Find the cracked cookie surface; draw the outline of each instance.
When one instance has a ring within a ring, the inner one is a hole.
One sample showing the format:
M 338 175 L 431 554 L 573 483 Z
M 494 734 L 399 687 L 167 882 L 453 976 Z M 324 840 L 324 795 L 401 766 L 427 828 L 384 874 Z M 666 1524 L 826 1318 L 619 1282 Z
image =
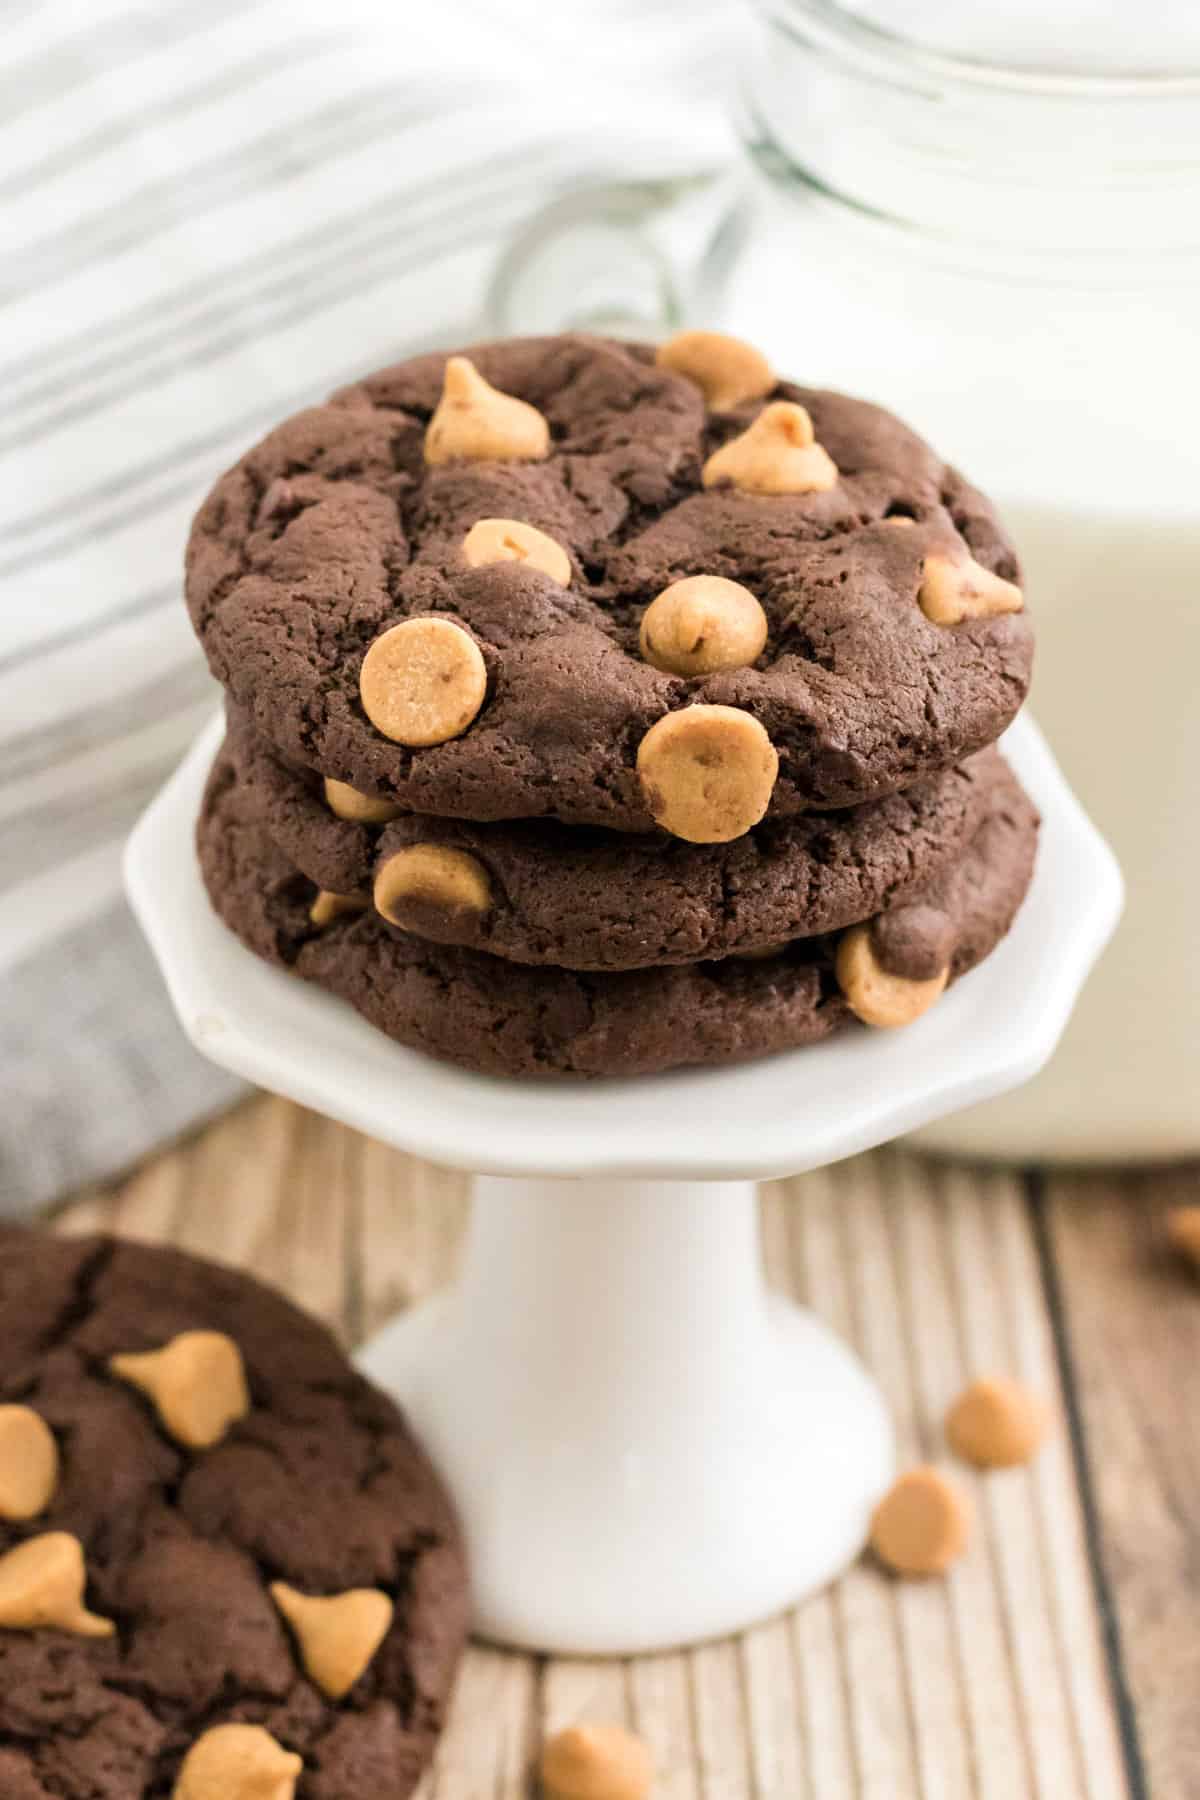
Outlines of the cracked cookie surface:
M 71 1532 L 84 1548 L 90 1606 L 117 1625 L 116 1636 L 98 1642 L 58 1630 L 0 1630 L 0 1791 L 6 1800 L 168 1800 L 184 1756 L 207 1729 L 231 1722 L 259 1724 L 305 1761 L 296 1800 L 361 1800 L 368 1794 L 407 1795 L 416 1786 L 439 1731 L 466 1624 L 466 1576 L 458 1527 L 441 1486 L 392 1403 L 355 1373 L 326 1329 L 248 1276 L 165 1249 L 0 1228 L 0 1400 L 32 1408 L 56 1434 L 61 1477 L 42 1517 L 18 1525 L 0 1521 L 0 1555 L 44 1532 Z M 146 1397 L 107 1369 L 110 1357 L 151 1349 L 198 1328 L 225 1333 L 242 1351 L 252 1406 L 212 1450 L 188 1451 L 166 1435 Z M 385 1593 L 396 1605 L 388 1633 L 345 1699 L 335 1704 L 306 1676 L 268 1585 L 278 1579 L 317 1595 L 363 1587 Z
M 233 763 L 222 755 L 210 776 L 198 828 L 200 865 L 215 911 L 252 951 L 343 998 L 398 1043 L 488 1074 L 601 1076 L 654 1073 L 676 1066 L 731 1063 L 819 1041 L 852 1021 L 834 974 L 837 939 L 832 935 L 798 939 L 771 957 L 695 962 L 680 966 L 595 973 L 519 965 L 479 951 L 441 945 L 393 928 L 372 911 L 346 912 L 318 930 L 309 916 L 316 888 L 270 840 L 240 792 Z M 1029 884 L 1036 846 L 1037 812 L 1000 759 L 978 825 L 957 858 L 873 922 L 880 959 L 907 978 L 937 954 L 954 980 L 984 958 L 1006 933 Z
M 831 489 L 801 494 L 761 494 L 701 485 L 706 458 L 753 421 L 762 399 L 713 414 L 692 380 L 655 364 L 649 347 L 572 336 L 484 345 L 469 353 L 487 381 L 537 408 L 550 423 L 550 450 L 543 460 L 425 463 L 425 432 L 440 395 L 447 357 L 429 354 L 380 372 L 282 424 L 218 481 L 193 525 L 187 572 L 188 607 L 215 673 L 258 730 L 291 759 L 416 811 L 469 819 L 546 818 L 631 831 L 654 825 L 637 769 L 637 746 L 658 720 L 688 704 L 740 708 L 762 725 L 780 759 L 768 816 L 859 804 L 953 765 L 996 738 L 1018 709 L 1028 687 L 1033 635 L 1024 612 L 935 625 L 918 603 L 926 555 L 965 556 L 1007 581 L 1019 578 L 1015 555 L 989 503 L 895 417 L 862 401 L 781 381 L 767 398 L 802 403 L 838 471 Z M 391 741 L 366 717 L 358 683 L 366 651 L 388 629 L 427 614 L 463 625 L 479 648 L 487 675 L 483 704 L 459 736 L 420 748 Z M 687 678 L 652 667 L 638 650 L 641 616 L 664 587 L 697 574 L 741 583 L 766 613 L 767 644 L 750 666 Z M 471 567 L 462 553 L 467 533 L 481 520 L 518 520 L 549 536 L 571 559 L 570 585 L 521 560 Z

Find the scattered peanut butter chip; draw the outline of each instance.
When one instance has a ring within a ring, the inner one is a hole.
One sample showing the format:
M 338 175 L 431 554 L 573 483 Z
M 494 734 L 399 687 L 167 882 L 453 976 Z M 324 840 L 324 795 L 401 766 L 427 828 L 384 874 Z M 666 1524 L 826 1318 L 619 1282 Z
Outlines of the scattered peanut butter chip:
M 649 605 L 642 617 L 639 640 L 642 657 L 657 669 L 690 677 L 751 665 L 763 651 L 768 631 L 766 616 L 757 598 L 743 585 L 718 576 L 696 575 L 671 583 Z
M 717 332 L 696 329 L 680 331 L 664 342 L 656 351 L 655 364 L 692 380 L 702 390 L 708 407 L 713 410 L 728 410 L 746 401 L 763 397 L 774 387 L 776 378 L 767 358 L 752 345 L 738 338 Z
M 971 618 L 984 618 L 1022 611 L 1024 603 L 1022 589 L 988 570 L 971 558 L 931 555 L 926 557 L 918 597 L 921 608 L 932 622 L 939 625 L 954 625 Z
M 251 1403 L 242 1356 L 237 1344 L 226 1335 L 215 1331 L 198 1330 L 181 1333 L 158 1351 L 115 1355 L 108 1365 L 113 1374 L 141 1390 L 153 1401 L 164 1429 L 179 1443 L 193 1449 L 207 1449 L 222 1441 L 230 1426 L 249 1412 Z
M 547 1743 L 541 1761 L 541 1779 L 546 1800 L 647 1800 L 655 1777 L 652 1755 L 643 1740 L 616 1725 L 579 1725 L 560 1732 Z
M 778 771 L 778 756 L 765 729 L 751 714 L 730 706 L 697 704 L 663 716 L 642 738 L 637 755 L 637 769 L 649 810 L 661 828 L 687 841 L 703 843 L 732 841 L 756 825 L 767 810 Z
M 328 1697 L 339 1700 L 346 1695 L 369 1666 L 391 1626 L 395 1608 L 390 1598 L 379 1590 L 359 1589 L 328 1597 L 310 1597 L 279 1581 L 270 1586 L 273 1599 L 294 1633 L 306 1672 Z
M 309 909 L 309 917 L 312 924 L 319 929 L 323 929 L 340 917 L 365 910 L 366 904 L 364 899 L 356 895 L 339 894 L 328 890 L 319 890 Z
M 511 560 L 543 573 L 561 586 L 569 586 L 572 574 L 570 559 L 565 549 L 551 537 L 532 526 L 518 520 L 503 518 L 487 518 L 475 522 L 463 541 L 463 557 L 469 567 L 481 567 Z
M 916 521 L 913 517 L 902 514 L 885 516 L 880 522 L 886 527 L 898 529 L 911 529 L 915 527 Z
M 934 1467 L 922 1466 L 909 1470 L 898 1479 L 874 1511 L 870 1537 L 871 1546 L 881 1561 L 892 1570 L 903 1575 L 930 1575 L 944 1572 L 965 1550 L 970 1527 L 970 1503 L 951 1480 Z
M 330 810 L 339 818 L 350 822 L 366 824 L 385 824 L 398 817 L 403 809 L 394 802 L 364 793 L 347 783 L 327 777 L 324 782 L 325 799 Z
M 838 984 L 851 1009 L 862 1022 L 878 1028 L 894 1028 L 911 1024 L 931 1007 L 944 991 L 948 980 L 949 966 L 930 979 L 916 980 L 892 974 L 879 963 L 871 942 L 870 923 L 852 926 L 842 934 L 837 947 L 835 965 Z
M 1012 1467 L 1030 1461 L 1046 1435 L 1049 1422 L 1048 1407 L 1037 1393 L 1015 1380 L 1001 1377 L 976 1379 L 965 1389 L 948 1412 L 945 1428 L 950 1448 L 966 1461 L 980 1468 Z
M 366 652 L 360 672 L 360 695 L 366 715 L 384 736 L 407 747 L 426 747 L 448 741 L 464 732 L 480 711 L 486 694 L 487 674 L 483 656 L 475 640 L 461 626 L 442 618 L 418 617 L 396 625 L 377 637 Z
M 103 1638 L 115 1635 L 114 1623 L 89 1612 L 83 1602 L 86 1585 L 86 1570 L 83 1549 L 78 1539 L 67 1532 L 52 1532 L 29 1539 L 0 1558 L 0 1628 L 23 1630 L 57 1628 L 84 1637 Z
M 194 1744 L 183 1761 L 171 1800 L 293 1800 L 297 1781 L 304 1768 L 301 1756 L 286 1751 L 263 1727 L 244 1724 L 225 1724 L 208 1729 Z
M 375 908 L 393 924 L 419 930 L 422 912 L 429 910 L 461 917 L 486 914 L 491 902 L 491 881 L 485 866 L 470 853 L 444 845 L 415 844 L 401 848 L 382 863 L 375 878 L 374 891 Z
M 536 408 L 491 386 L 465 356 L 451 356 L 446 365 L 442 395 L 425 434 L 424 455 L 427 465 L 439 465 L 455 459 L 536 461 L 546 458 L 550 447 L 550 430 L 546 419 Z
M 706 488 L 726 483 L 742 491 L 765 495 L 797 494 L 830 490 L 838 483 L 838 469 L 826 451 L 814 441 L 812 421 L 805 407 L 795 403 L 780 400 L 767 405 L 747 430 L 720 447 L 706 460 L 701 477 Z
M 1172 1247 L 1200 1270 L 1200 1204 L 1174 1206 L 1165 1214 L 1165 1227 L 1168 1240 Z
M 39 1414 L 26 1405 L 0 1405 L 0 1519 L 26 1522 L 46 1510 L 57 1488 L 59 1473 L 58 1449 L 53 1433 Z

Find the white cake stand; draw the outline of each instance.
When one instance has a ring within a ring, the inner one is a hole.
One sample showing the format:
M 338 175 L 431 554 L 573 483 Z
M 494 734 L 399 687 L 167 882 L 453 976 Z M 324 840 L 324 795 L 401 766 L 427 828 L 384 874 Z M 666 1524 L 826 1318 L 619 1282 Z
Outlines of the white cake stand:
M 1008 941 L 915 1026 L 896 1036 L 854 1030 L 828 1044 L 733 1069 L 594 1083 L 510 1082 L 469 1075 L 393 1045 L 339 1001 L 255 959 L 215 919 L 200 882 L 193 847 L 194 818 L 222 725 L 215 721 L 139 823 L 127 851 L 127 886 L 190 1039 L 219 1064 L 405 1150 L 476 1174 L 472 1225 L 461 1274 L 451 1290 L 396 1320 L 365 1348 L 362 1367 L 400 1399 L 455 1492 L 472 1550 L 477 1630 L 495 1640 L 555 1652 L 628 1653 L 688 1643 L 744 1627 L 824 1584 L 855 1556 L 894 1463 L 890 1426 L 878 1391 L 851 1353 L 809 1313 L 767 1292 L 760 1266 L 754 1182 L 814 1169 L 1029 1079 L 1052 1053 L 1086 974 L 1115 926 L 1123 899 L 1120 872 L 1030 723 L 1014 726 L 1005 749 L 1045 816 L 1035 884 Z

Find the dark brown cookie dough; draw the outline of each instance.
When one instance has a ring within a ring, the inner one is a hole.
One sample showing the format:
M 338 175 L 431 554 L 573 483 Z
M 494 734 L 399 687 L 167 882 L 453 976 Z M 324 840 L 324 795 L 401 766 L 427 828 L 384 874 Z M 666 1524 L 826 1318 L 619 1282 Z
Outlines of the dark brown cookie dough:
M 273 1291 L 242 1274 L 171 1251 L 96 1238 L 70 1240 L 0 1227 L 0 1404 L 32 1409 L 55 1434 L 59 1474 L 45 1512 L 18 1524 L 0 1519 L 0 1556 L 45 1533 L 70 1533 L 83 1548 L 88 1608 L 117 1626 L 113 1637 L 88 1638 L 63 1629 L 0 1629 L 0 1791 L 7 1800 L 168 1800 L 184 1756 L 204 1732 L 228 1722 L 255 1722 L 305 1761 L 296 1800 L 362 1800 L 365 1795 L 409 1795 L 437 1738 L 466 1626 L 466 1576 L 458 1527 L 438 1481 L 393 1404 L 356 1374 L 327 1331 Z M 112 1356 L 153 1350 L 194 1329 L 224 1333 L 242 1352 L 252 1407 L 211 1450 L 188 1450 L 167 1431 L 150 1398 L 108 1370 Z M 334 1702 L 306 1674 L 268 1586 L 278 1580 L 317 1596 L 358 1588 L 383 1591 L 396 1608 L 386 1636 L 345 1698 Z
M 376 829 L 336 818 L 325 801 L 320 778 L 287 764 L 234 712 L 227 739 L 247 817 L 257 820 L 293 866 L 327 892 L 367 894 L 391 858 L 415 845 L 445 847 L 476 860 L 490 890 L 486 910 L 454 907 L 423 886 L 395 916 L 406 930 L 432 941 L 482 950 L 512 961 L 587 970 L 620 970 L 720 958 L 836 929 L 880 912 L 931 879 L 960 854 L 1006 770 L 994 749 L 893 796 L 847 811 L 765 822 L 730 844 L 694 845 L 656 833 L 637 836 L 562 826 L 552 821 L 481 824 L 411 815 Z
M 220 480 L 197 516 L 188 552 L 187 601 L 213 670 L 262 733 L 295 761 L 423 812 L 480 820 L 545 817 L 630 831 L 653 825 L 636 766 L 639 742 L 660 718 L 690 704 L 747 710 L 764 728 L 780 760 L 770 814 L 854 805 L 951 766 L 997 738 L 1028 689 L 1033 635 L 1024 613 L 935 625 L 918 604 L 925 555 L 971 556 L 985 569 L 1015 580 L 1016 559 L 990 505 L 895 417 L 855 399 L 780 382 L 772 397 L 803 403 L 839 475 L 828 491 L 771 496 L 700 484 L 705 457 L 755 418 L 763 402 L 709 414 L 693 381 L 655 366 L 649 348 L 574 336 L 485 345 L 469 353 L 489 382 L 539 409 L 549 421 L 552 445 L 545 460 L 424 463 L 424 431 L 440 396 L 446 357 L 430 354 L 381 372 L 281 425 Z M 452 740 L 410 749 L 383 736 L 364 714 L 358 683 L 365 652 L 391 626 L 428 613 L 462 623 L 482 650 L 488 685 L 479 714 Z M 650 667 L 638 649 L 641 614 L 665 585 L 692 574 L 714 574 L 745 585 L 767 614 L 768 644 L 752 666 L 686 679 Z M 548 535 L 571 556 L 571 586 L 515 561 L 469 568 L 461 552 L 468 529 L 485 517 L 517 518 Z
M 198 831 L 200 864 L 214 908 L 254 952 L 343 997 L 396 1041 L 471 1069 L 498 1075 L 627 1075 L 658 1072 L 681 1064 L 725 1064 L 819 1041 L 852 1019 L 834 976 L 835 937 L 795 939 L 782 953 L 764 959 L 711 961 L 621 973 L 591 973 L 517 965 L 480 952 L 441 946 L 390 928 L 371 911 L 344 915 L 317 932 L 308 917 L 315 890 L 248 815 L 230 760 L 221 758 L 210 779 Z M 1006 768 L 990 791 L 990 804 L 961 858 L 901 905 L 925 909 L 909 936 L 933 931 L 948 957 L 951 980 L 976 965 L 1006 933 L 1028 885 L 1036 842 L 1037 814 Z M 906 942 L 905 957 L 921 956 L 917 942 Z

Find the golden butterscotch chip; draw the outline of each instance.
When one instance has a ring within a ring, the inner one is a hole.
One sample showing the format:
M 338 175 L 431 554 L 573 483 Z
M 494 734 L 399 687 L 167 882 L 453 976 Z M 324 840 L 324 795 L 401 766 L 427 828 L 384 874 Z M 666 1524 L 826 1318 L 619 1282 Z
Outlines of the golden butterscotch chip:
M 310 907 L 309 914 L 310 922 L 320 930 L 346 914 L 362 912 L 367 904 L 361 896 L 340 894 L 326 890 L 319 890 Z
M 1019 612 L 1023 609 L 1023 594 L 1019 587 L 988 570 L 971 558 L 934 555 L 926 557 L 918 597 L 921 608 L 933 624 L 952 625 L 973 618 L 983 618 Z
M 403 928 L 411 924 L 418 929 L 422 910 L 431 909 L 453 916 L 484 915 L 491 903 L 491 881 L 485 866 L 469 852 L 446 846 L 430 844 L 415 844 L 401 848 L 384 861 L 377 872 L 374 887 L 375 909 L 391 922 Z
M 869 1539 L 874 1552 L 886 1566 L 900 1574 L 922 1576 L 944 1572 L 965 1550 L 970 1528 L 970 1508 L 967 1500 L 950 1479 L 934 1467 L 920 1466 L 908 1471 L 897 1480 L 874 1511 Z
M 249 1412 L 251 1403 L 242 1356 L 237 1344 L 224 1333 L 196 1329 L 182 1333 L 156 1352 L 118 1354 L 109 1360 L 110 1372 L 144 1392 L 154 1403 L 164 1429 L 179 1443 L 193 1449 L 208 1449 L 222 1440 L 231 1425 Z
M 579 1725 L 560 1732 L 549 1740 L 541 1758 L 541 1780 L 546 1800 L 646 1800 L 654 1781 L 654 1763 L 649 1749 L 639 1737 L 616 1725 Z
M 59 1459 L 56 1441 L 52 1432 L 40 1415 L 26 1405 L 0 1405 L 0 1519 L 25 1522 L 46 1510 L 58 1486 Z
M 475 522 L 463 541 L 463 557 L 469 567 L 480 567 L 508 561 L 516 562 L 541 572 L 563 587 L 570 585 L 572 573 L 570 559 L 565 549 L 547 534 L 522 521 L 504 518 L 487 518 Z
M 854 926 L 843 933 L 838 944 L 835 962 L 838 984 L 850 1008 L 863 1023 L 880 1028 L 894 1028 L 911 1024 L 933 1005 L 948 984 L 949 966 L 930 979 L 916 980 L 889 973 L 878 961 L 871 940 L 870 927 L 868 923 Z
M 19 1630 L 55 1628 L 86 1637 L 101 1638 L 114 1636 L 115 1626 L 111 1621 L 91 1613 L 82 1602 L 86 1587 L 86 1570 L 83 1549 L 78 1539 L 67 1532 L 52 1532 L 29 1539 L 0 1558 L 0 1628 Z
M 765 495 L 798 494 L 830 490 L 838 483 L 838 469 L 824 448 L 815 442 L 811 417 L 802 405 L 779 400 L 766 406 L 747 430 L 720 447 L 706 460 L 701 477 L 706 488 L 727 484 L 746 492 Z
M 1044 1440 L 1050 1419 L 1045 1401 L 1032 1390 L 1011 1378 L 993 1377 L 974 1380 L 958 1398 L 947 1414 L 945 1429 L 949 1446 L 963 1459 L 980 1468 L 1017 1466 L 1030 1460 Z
M 753 664 L 765 646 L 768 629 L 766 616 L 757 598 L 741 584 L 718 576 L 698 575 L 673 582 L 651 602 L 642 618 L 639 640 L 642 655 L 649 664 L 665 672 L 694 676 Z
M 718 332 L 694 329 L 677 332 L 657 349 L 655 360 L 657 365 L 689 379 L 702 389 L 708 408 L 715 410 L 728 410 L 746 401 L 763 397 L 775 386 L 776 377 L 766 357 L 752 345 L 738 338 Z
M 394 1602 L 379 1590 L 357 1589 L 329 1597 L 310 1597 L 282 1582 L 274 1582 L 269 1591 L 295 1635 L 305 1669 L 312 1680 L 329 1698 L 342 1699 L 366 1671 L 388 1632 L 394 1616 Z
M 324 792 L 327 805 L 338 818 L 351 822 L 365 824 L 385 824 L 398 817 L 403 809 L 392 801 L 367 794 L 347 783 L 327 777 L 324 782 Z
M 1168 1210 L 1165 1217 L 1165 1227 L 1168 1240 L 1175 1250 L 1188 1259 L 1200 1270 L 1200 1204 L 1174 1206 Z
M 547 420 L 535 407 L 492 387 L 465 356 L 451 356 L 446 365 L 442 395 L 424 436 L 424 458 L 428 465 L 439 465 L 455 459 L 536 461 L 546 458 L 550 447 L 550 430 Z
M 723 705 L 694 705 L 662 717 L 642 738 L 637 755 L 637 769 L 648 808 L 659 825 L 674 836 L 696 843 L 727 842 L 742 835 L 760 821 L 767 809 L 778 772 L 778 756 L 765 729 L 749 713 Z
M 209 1728 L 195 1743 L 185 1757 L 172 1793 L 172 1800 L 292 1800 L 304 1765 L 301 1756 L 287 1751 L 262 1727 L 245 1724 L 227 1724 Z
M 486 695 L 487 671 L 479 645 L 461 626 L 442 618 L 418 617 L 389 628 L 368 647 L 360 672 L 360 695 L 366 715 L 384 736 L 407 747 L 426 747 L 447 741 L 463 733 L 479 713 Z

